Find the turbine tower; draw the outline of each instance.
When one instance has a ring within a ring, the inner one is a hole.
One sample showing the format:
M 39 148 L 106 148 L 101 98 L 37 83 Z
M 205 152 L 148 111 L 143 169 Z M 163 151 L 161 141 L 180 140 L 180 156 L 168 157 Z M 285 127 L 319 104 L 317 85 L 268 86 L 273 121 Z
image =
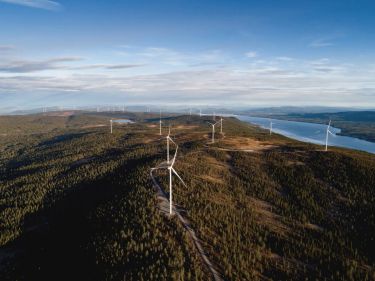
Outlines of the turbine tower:
M 222 135 L 223 131 L 223 119 L 221 116 L 220 121 L 220 132 Z
M 328 149 L 328 137 L 330 133 L 333 137 L 335 135 L 330 131 L 331 121 L 332 120 L 330 120 L 326 130 L 326 138 L 325 147 L 325 151 L 329 150 Z
M 273 122 L 270 120 L 269 134 L 272 135 L 273 126 Z
M 159 128 L 159 135 L 162 135 L 162 124 L 161 115 L 161 111 L 160 109 L 160 113 Z
M 110 123 L 110 131 L 112 135 L 113 132 L 113 121 L 111 118 Z
M 199 114 L 200 118 L 202 115 L 202 111 L 203 110 L 199 109 Z
M 178 146 L 177 145 L 175 155 L 170 166 L 168 166 L 169 174 L 169 195 L 170 207 L 169 212 L 171 216 L 173 214 L 173 210 L 172 205 L 173 207 L 172 198 L 172 173 L 174 173 L 183 184 L 186 188 L 186 185 L 182 179 L 173 167 L 174 163 L 175 163 L 175 159 L 177 155 Z
M 215 137 L 214 139 L 215 133 L 215 125 L 219 124 L 217 123 L 219 122 L 214 123 L 208 122 L 212 127 L 212 143 L 216 142 L 215 141 Z
M 170 125 L 169 127 L 168 134 L 166 138 L 167 142 L 167 162 L 169 165 L 170 159 L 169 160 L 170 156 L 170 152 L 169 149 L 170 145 L 170 141 L 171 141 L 175 144 L 173 140 L 170 137 Z

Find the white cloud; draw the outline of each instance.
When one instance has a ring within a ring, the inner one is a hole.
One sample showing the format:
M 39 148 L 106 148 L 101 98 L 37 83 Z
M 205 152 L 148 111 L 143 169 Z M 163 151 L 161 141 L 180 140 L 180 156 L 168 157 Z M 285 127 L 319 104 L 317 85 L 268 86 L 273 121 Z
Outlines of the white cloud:
M 14 46 L 10 45 L 0 45 L 0 52 L 5 52 L 12 51 L 16 49 Z
M 248 51 L 250 52 L 245 53 L 245 56 L 249 58 L 253 58 L 257 57 L 257 52 L 253 51 Z
M 375 106 L 375 82 L 373 78 L 374 65 L 351 65 L 324 58 L 307 60 L 285 57 L 249 61 L 244 58 L 232 57 L 219 50 L 214 50 L 197 53 L 186 53 L 164 48 L 154 48 L 129 49 L 129 57 L 117 57 L 113 60 L 87 59 L 88 64 L 82 64 L 80 57 L 60 57 L 39 61 L 19 60 L 0 63 L 0 97 L 12 93 L 24 95 L 24 103 L 31 102 L 38 94 L 45 96 L 74 94 L 74 98 L 79 99 L 84 103 L 108 101 L 108 95 L 114 100 L 127 100 L 137 103 L 147 102 L 161 103 L 210 103 L 214 100 L 223 104 L 294 105 L 315 105 L 323 103 L 329 105 L 337 105 L 338 103 L 359 104 Z M 87 98 L 96 93 L 96 99 Z
M 327 39 L 326 39 L 320 38 L 322 39 L 317 39 L 313 41 L 309 44 L 309 46 L 315 48 L 319 48 L 333 46 L 333 43 L 331 42 Z
M 24 73 L 40 71 L 65 68 L 61 63 L 70 62 L 74 62 L 82 60 L 82 58 L 76 57 L 57 57 L 59 58 L 54 58 L 46 60 L 37 61 L 21 60 L 12 61 L 0 63 L 0 72 L 7 73 Z
M 292 61 L 293 59 L 293 58 L 285 56 L 282 56 L 275 58 L 280 61 Z
M 177 104 L 200 102 L 209 103 L 213 100 L 219 101 L 223 104 L 241 104 L 278 105 L 319 104 L 329 102 L 330 106 L 336 103 L 354 103 L 375 106 L 375 82 L 372 77 L 366 76 L 362 73 L 354 75 L 349 72 L 328 72 L 322 73 L 313 69 L 289 70 L 281 68 L 263 66 L 247 69 L 219 69 L 184 71 L 146 75 L 139 75 L 127 77 L 117 77 L 106 74 L 93 75 L 89 74 L 73 74 L 61 77 L 45 76 L 16 76 L 0 78 L 1 88 L 23 93 L 32 92 L 54 93 L 75 92 L 83 99 L 93 93 L 101 93 L 104 101 L 107 93 L 115 97 L 120 97 L 140 103 L 145 102 L 153 102 L 158 103 L 167 101 Z M 0 93 L 6 91 L 0 89 Z
M 45 0 L 0 0 L 0 2 L 19 5 L 24 6 L 49 10 L 55 10 L 53 11 L 59 10 L 62 8 L 61 4 L 55 1 Z

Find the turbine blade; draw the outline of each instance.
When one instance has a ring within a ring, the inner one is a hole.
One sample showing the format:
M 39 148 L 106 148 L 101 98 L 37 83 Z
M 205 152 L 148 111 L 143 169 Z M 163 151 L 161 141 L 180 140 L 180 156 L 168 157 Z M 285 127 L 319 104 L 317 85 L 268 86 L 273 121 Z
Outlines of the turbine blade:
M 171 168 L 173 173 L 176 175 L 183 184 L 186 188 L 187 186 L 180 176 L 178 174 L 173 168 Z
M 333 136 L 337 136 L 334 134 L 329 130 L 328 129 L 328 133 L 332 135 Z
M 169 137 L 169 139 L 172 143 L 176 145 L 177 148 L 179 146 L 174 142 L 172 138 Z
M 175 152 L 175 154 L 172 160 L 172 162 L 170 166 L 171 167 L 173 167 L 174 164 L 177 156 L 178 147 L 177 145 Z

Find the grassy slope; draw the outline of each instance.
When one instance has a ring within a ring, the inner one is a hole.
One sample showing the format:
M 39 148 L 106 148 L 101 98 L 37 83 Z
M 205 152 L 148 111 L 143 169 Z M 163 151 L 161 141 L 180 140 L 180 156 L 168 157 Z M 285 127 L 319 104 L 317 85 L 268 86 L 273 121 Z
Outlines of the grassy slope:
M 207 143 L 209 129 L 203 120 L 196 117 L 171 118 L 173 136 L 180 146 L 176 168 L 187 183 L 188 189 L 175 182 L 175 201 L 186 210 L 185 215 L 191 222 L 209 255 L 227 280 L 247 280 L 267 278 L 275 280 L 359 280 L 374 279 L 374 255 L 370 250 L 374 245 L 375 220 L 374 216 L 375 156 L 337 148 L 324 154 L 317 146 L 298 143 L 276 135 L 268 136 L 267 132 L 232 119 L 224 120 L 225 134 L 215 146 Z M 113 135 L 108 134 L 108 127 L 82 128 L 91 124 L 106 123 L 109 117 L 101 116 L 79 116 L 51 122 L 51 130 L 37 135 L 11 134 L 1 139 L 0 214 L 1 231 L 0 236 L 0 280 L 43 280 L 71 278 L 85 280 L 207 280 L 209 276 L 205 271 L 188 237 L 176 219 L 168 220 L 155 207 L 154 193 L 148 174 L 149 170 L 165 156 L 164 146 L 158 139 L 158 127 L 149 128 L 150 122 L 116 127 Z M 255 153 L 232 150 L 234 145 L 238 149 L 256 149 Z M 159 179 L 166 187 L 166 178 L 160 175 Z M 144 120 L 145 116 L 130 116 L 135 119 Z

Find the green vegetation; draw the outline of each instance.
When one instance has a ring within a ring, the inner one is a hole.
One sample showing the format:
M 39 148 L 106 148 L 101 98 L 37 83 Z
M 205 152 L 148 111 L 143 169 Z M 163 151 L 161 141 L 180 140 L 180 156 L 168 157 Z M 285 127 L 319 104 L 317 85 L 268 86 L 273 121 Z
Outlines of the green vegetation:
M 47 116 L 0 117 L 0 127 L 4 135 L 0 139 L 0 280 L 210 280 L 210 276 L 186 232 L 176 217 L 170 219 L 158 210 L 153 186 L 149 176 L 150 169 L 165 159 L 165 144 L 159 140 L 157 115 L 106 113 L 96 114 L 83 113 L 65 117 Z M 200 239 L 208 255 L 226 280 L 260 280 L 266 278 L 274 280 L 375 280 L 374 238 L 375 228 L 375 155 L 343 149 L 333 149 L 326 153 L 318 146 L 296 142 L 277 135 L 269 136 L 266 131 L 230 118 L 224 120 L 224 135 L 217 135 L 218 142 L 210 145 L 208 119 L 194 116 L 180 116 L 165 119 L 165 124 L 172 123 L 172 136 L 180 147 L 176 168 L 187 184 L 187 188 L 175 181 L 174 198 Z M 113 135 L 109 134 L 109 118 L 130 118 L 139 122 L 133 124 L 115 125 Z M 163 187 L 167 187 L 167 177 L 161 172 L 157 177 Z

